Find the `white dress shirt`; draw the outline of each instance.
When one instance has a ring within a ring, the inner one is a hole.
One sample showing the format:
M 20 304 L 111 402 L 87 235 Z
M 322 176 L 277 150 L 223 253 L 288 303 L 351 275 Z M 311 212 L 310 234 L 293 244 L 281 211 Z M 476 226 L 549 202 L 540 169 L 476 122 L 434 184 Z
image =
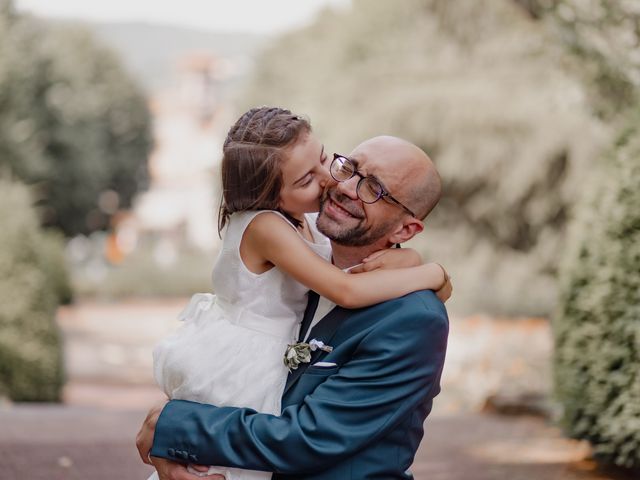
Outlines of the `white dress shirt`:
M 317 323 L 337 305 L 325 297 L 320 296 L 316 310 L 314 316 L 310 325 L 306 333 L 304 340 L 302 340 L 306 342 L 309 338 L 310 333 Z M 358 265 L 353 266 L 343 270 L 346 272 Z

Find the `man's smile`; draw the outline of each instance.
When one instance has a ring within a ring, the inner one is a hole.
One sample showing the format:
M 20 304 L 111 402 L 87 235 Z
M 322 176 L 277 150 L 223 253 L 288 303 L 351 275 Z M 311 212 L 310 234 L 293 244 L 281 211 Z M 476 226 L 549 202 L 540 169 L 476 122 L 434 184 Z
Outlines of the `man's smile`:
M 329 192 L 325 201 L 323 208 L 323 212 L 331 217 L 354 218 L 359 219 L 363 218 L 362 212 L 354 211 L 357 209 L 350 205 L 344 205 L 338 202 L 334 199 L 332 194 Z

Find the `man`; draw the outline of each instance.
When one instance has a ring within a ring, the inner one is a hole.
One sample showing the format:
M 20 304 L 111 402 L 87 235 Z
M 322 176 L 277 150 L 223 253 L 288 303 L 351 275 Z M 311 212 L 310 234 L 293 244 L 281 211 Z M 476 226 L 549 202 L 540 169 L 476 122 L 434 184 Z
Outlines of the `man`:
M 218 465 L 275 472 L 273 479 L 358 479 L 365 478 L 412 479 L 408 471 L 423 434 L 423 423 L 432 408 L 432 400 L 440 391 L 439 383 L 444 362 L 448 329 L 446 310 L 434 292 L 422 291 L 366 308 L 348 310 L 321 302 L 317 313 L 318 297 L 312 294 L 301 326 L 300 339 L 314 339 L 332 347 L 332 352 L 316 349 L 309 363 L 304 363 L 290 375 L 283 395 L 282 412 L 278 417 L 243 408 L 219 407 L 183 401 L 171 401 L 161 410 L 152 408 L 138 436 L 137 445 L 142 458 L 148 463 L 152 460 L 162 480 L 196 480 L 180 463 Z M 335 156 L 330 171 L 335 181 L 328 186 L 317 222 L 318 227 L 332 242 L 334 264 L 344 269 L 357 265 L 374 252 L 405 242 L 423 230 L 422 221 L 439 201 L 441 189 L 439 176 L 428 156 L 416 146 L 397 138 L 384 136 L 371 139 L 358 146 L 349 157 Z M 371 268 L 384 261 L 384 254 L 359 269 Z M 450 285 L 447 281 L 443 297 L 450 295 Z

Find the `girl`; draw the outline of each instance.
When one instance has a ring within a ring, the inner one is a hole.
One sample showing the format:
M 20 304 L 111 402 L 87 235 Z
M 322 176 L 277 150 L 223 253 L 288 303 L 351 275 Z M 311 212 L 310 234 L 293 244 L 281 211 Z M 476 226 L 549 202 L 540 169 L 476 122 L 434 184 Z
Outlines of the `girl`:
M 196 294 L 181 315 L 185 322 L 178 332 L 158 345 L 154 352 L 154 372 L 157 381 L 169 397 L 224 406 L 248 407 L 277 416 L 280 412 L 280 402 L 288 372 L 283 360 L 287 346 L 295 341 L 298 326 L 306 306 L 309 289 L 346 308 L 364 307 L 423 289 L 438 290 L 446 281 L 446 272 L 437 264 L 353 274 L 345 273 L 330 263 L 331 251 L 328 239 L 318 232 L 311 212 L 317 212 L 328 174 L 327 154 L 312 133 L 308 122 L 284 109 L 263 107 L 253 109 L 244 114 L 229 131 L 223 147 L 222 174 L 223 196 L 219 220 L 219 229 L 225 228 L 221 251 L 213 269 L 213 285 L 216 295 Z M 269 479 L 270 473 L 227 468 L 211 468 L 202 474 L 220 473 L 230 480 Z M 409 251 L 393 256 L 412 255 Z

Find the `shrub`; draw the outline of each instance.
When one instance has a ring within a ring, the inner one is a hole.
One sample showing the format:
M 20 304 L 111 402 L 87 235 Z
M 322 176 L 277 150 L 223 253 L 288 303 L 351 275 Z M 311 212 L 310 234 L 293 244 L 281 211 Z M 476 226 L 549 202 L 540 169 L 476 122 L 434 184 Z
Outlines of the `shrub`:
M 3 220 L 3 227 L 0 231 L 0 396 L 5 396 L 15 401 L 59 401 L 63 378 L 63 361 L 60 335 L 54 321 L 56 308 L 61 297 L 69 296 L 68 280 L 62 262 L 62 248 L 60 239 L 40 230 L 38 219 L 32 206 L 28 190 L 25 186 L 0 178 L 0 191 L 4 200 L 0 204 L 0 216 Z
M 576 239 L 574 251 L 565 269 L 562 299 L 554 324 L 556 344 L 555 365 L 556 392 L 563 407 L 563 422 L 570 436 L 590 440 L 597 458 L 626 467 L 640 467 L 640 159 L 640 118 L 637 114 L 615 146 L 608 170 L 600 178 L 604 178 L 591 203 L 589 217 L 584 214 Z

